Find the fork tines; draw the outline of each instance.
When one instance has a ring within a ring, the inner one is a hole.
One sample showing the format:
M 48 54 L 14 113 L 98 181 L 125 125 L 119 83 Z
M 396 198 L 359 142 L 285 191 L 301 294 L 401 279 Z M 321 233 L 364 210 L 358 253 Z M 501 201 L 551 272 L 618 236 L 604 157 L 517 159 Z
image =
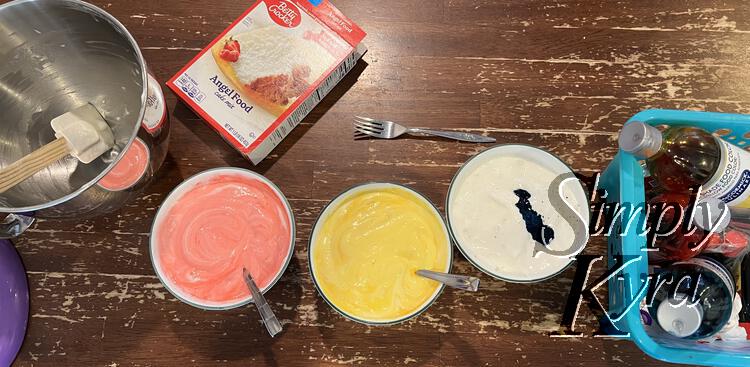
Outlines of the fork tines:
M 367 139 L 373 137 L 372 135 L 367 134 L 356 131 L 354 133 L 354 139 L 356 140 L 360 140 Z
M 383 124 L 383 121 L 366 117 L 358 116 L 355 115 L 355 121 L 360 120 L 358 121 L 373 123 L 381 125 Z
M 365 117 L 355 116 L 354 122 L 355 132 L 355 139 L 360 138 L 364 138 L 368 136 L 373 137 L 381 137 L 384 130 L 383 124 L 381 121 Z

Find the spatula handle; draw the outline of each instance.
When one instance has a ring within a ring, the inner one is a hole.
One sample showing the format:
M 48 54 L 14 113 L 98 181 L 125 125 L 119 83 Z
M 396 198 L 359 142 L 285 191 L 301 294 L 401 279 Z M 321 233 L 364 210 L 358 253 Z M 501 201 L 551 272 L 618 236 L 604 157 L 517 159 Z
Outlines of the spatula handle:
M 55 162 L 69 154 L 69 150 L 67 142 L 64 138 L 59 138 L 54 141 L 49 143 L 28 155 L 13 163 L 0 171 L 0 194 L 10 189 Z

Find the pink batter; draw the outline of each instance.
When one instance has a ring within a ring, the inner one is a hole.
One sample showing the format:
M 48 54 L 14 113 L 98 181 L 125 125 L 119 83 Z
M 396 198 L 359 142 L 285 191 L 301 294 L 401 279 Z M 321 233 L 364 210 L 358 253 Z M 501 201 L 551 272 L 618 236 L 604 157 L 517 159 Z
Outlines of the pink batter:
M 269 285 L 285 264 L 291 245 L 290 223 L 286 206 L 271 187 L 262 181 L 235 173 L 221 173 L 200 182 L 181 195 L 159 223 L 156 242 L 162 274 L 184 293 L 189 294 L 201 303 L 231 304 L 247 298 L 250 294 L 242 276 L 243 266 L 249 270 L 258 286 L 262 289 Z
M 122 158 L 109 173 L 102 178 L 98 183 L 102 187 L 111 191 L 120 191 L 131 187 L 137 183 L 143 176 L 148 166 L 149 160 L 149 152 L 144 142 L 136 138 L 127 150 Z

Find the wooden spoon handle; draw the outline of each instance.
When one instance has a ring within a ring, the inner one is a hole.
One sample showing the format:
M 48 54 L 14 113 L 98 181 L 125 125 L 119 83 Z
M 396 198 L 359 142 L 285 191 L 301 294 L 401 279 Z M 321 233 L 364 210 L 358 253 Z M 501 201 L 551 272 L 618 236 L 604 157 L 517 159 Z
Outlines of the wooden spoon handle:
M 54 141 L 49 143 L 28 155 L 13 163 L 0 171 L 0 194 L 10 189 L 55 162 L 69 154 L 69 150 L 67 142 L 64 138 L 59 138 Z

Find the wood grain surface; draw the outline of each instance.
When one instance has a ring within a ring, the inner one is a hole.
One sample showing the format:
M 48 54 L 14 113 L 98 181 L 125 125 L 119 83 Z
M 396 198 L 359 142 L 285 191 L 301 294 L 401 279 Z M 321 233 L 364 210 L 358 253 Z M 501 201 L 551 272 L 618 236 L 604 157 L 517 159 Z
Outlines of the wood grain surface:
M 671 0 L 655 1 L 573 0 L 340 0 L 333 3 L 370 33 L 365 41 L 370 51 L 364 60 L 260 166 L 253 167 L 165 88 L 173 123 L 171 149 L 157 180 L 145 193 L 118 212 L 93 220 L 72 222 L 42 221 L 15 242 L 28 270 L 31 292 L 31 316 L 28 333 L 16 366 L 320 366 L 357 365 L 408 366 L 628 366 L 659 365 L 630 342 L 596 338 L 552 339 L 547 336 L 559 323 L 573 274 L 572 268 L 553 280 L 529 286 L 491 280 L 458 255 L 453 268 L 458 272 L 482 277 L 481 291 L 475 294 L 446 290 L 432 308 L 412 321 L 392 327 L 367 327 L 343 319 L 324 303 L 312 285 L 307 262 L 307 243 L 312 222 L 329 199 L 351 185 L 370 180 L 398 182 L 416 188 L 438 204 L 444 202 L 448 185 L 459 164 L 486 147 L 437 139 L 352 140 L 351 119 L 354 114 L 392 119 L 412 125 L 490 134 L 501 143 L 527 143 L 551 150 L 580 172 L 590 174 L 604 168 L 615 152 L 615 134 L 625 121 L 640 110 L 656 107 L 750 113 L 750 46 L 750 1 Z M 253 308 L 208 313 L 179 302 L 163 288 L 153 271 L 148 250 L 150 224 L 164 196 L 184 179 L 203 170 L 222 166 L 248 167 L 272 179 L 290 199 L 298 222 L 296 253 L 287 272 L 267 296 L 285 328 L 281 337 L 269 339 Z M 194 1 L 182 0 L 138 1 L 94 0 L 96 4 L 113 14 L 134 34 L 159 81 L 166 81 L 248 7 L 251 1 Z M 596 322 L 587 311 L 579 325 L 590 334 Z M 605 254 L 604 242 L 595 238 L 586 253 Z

